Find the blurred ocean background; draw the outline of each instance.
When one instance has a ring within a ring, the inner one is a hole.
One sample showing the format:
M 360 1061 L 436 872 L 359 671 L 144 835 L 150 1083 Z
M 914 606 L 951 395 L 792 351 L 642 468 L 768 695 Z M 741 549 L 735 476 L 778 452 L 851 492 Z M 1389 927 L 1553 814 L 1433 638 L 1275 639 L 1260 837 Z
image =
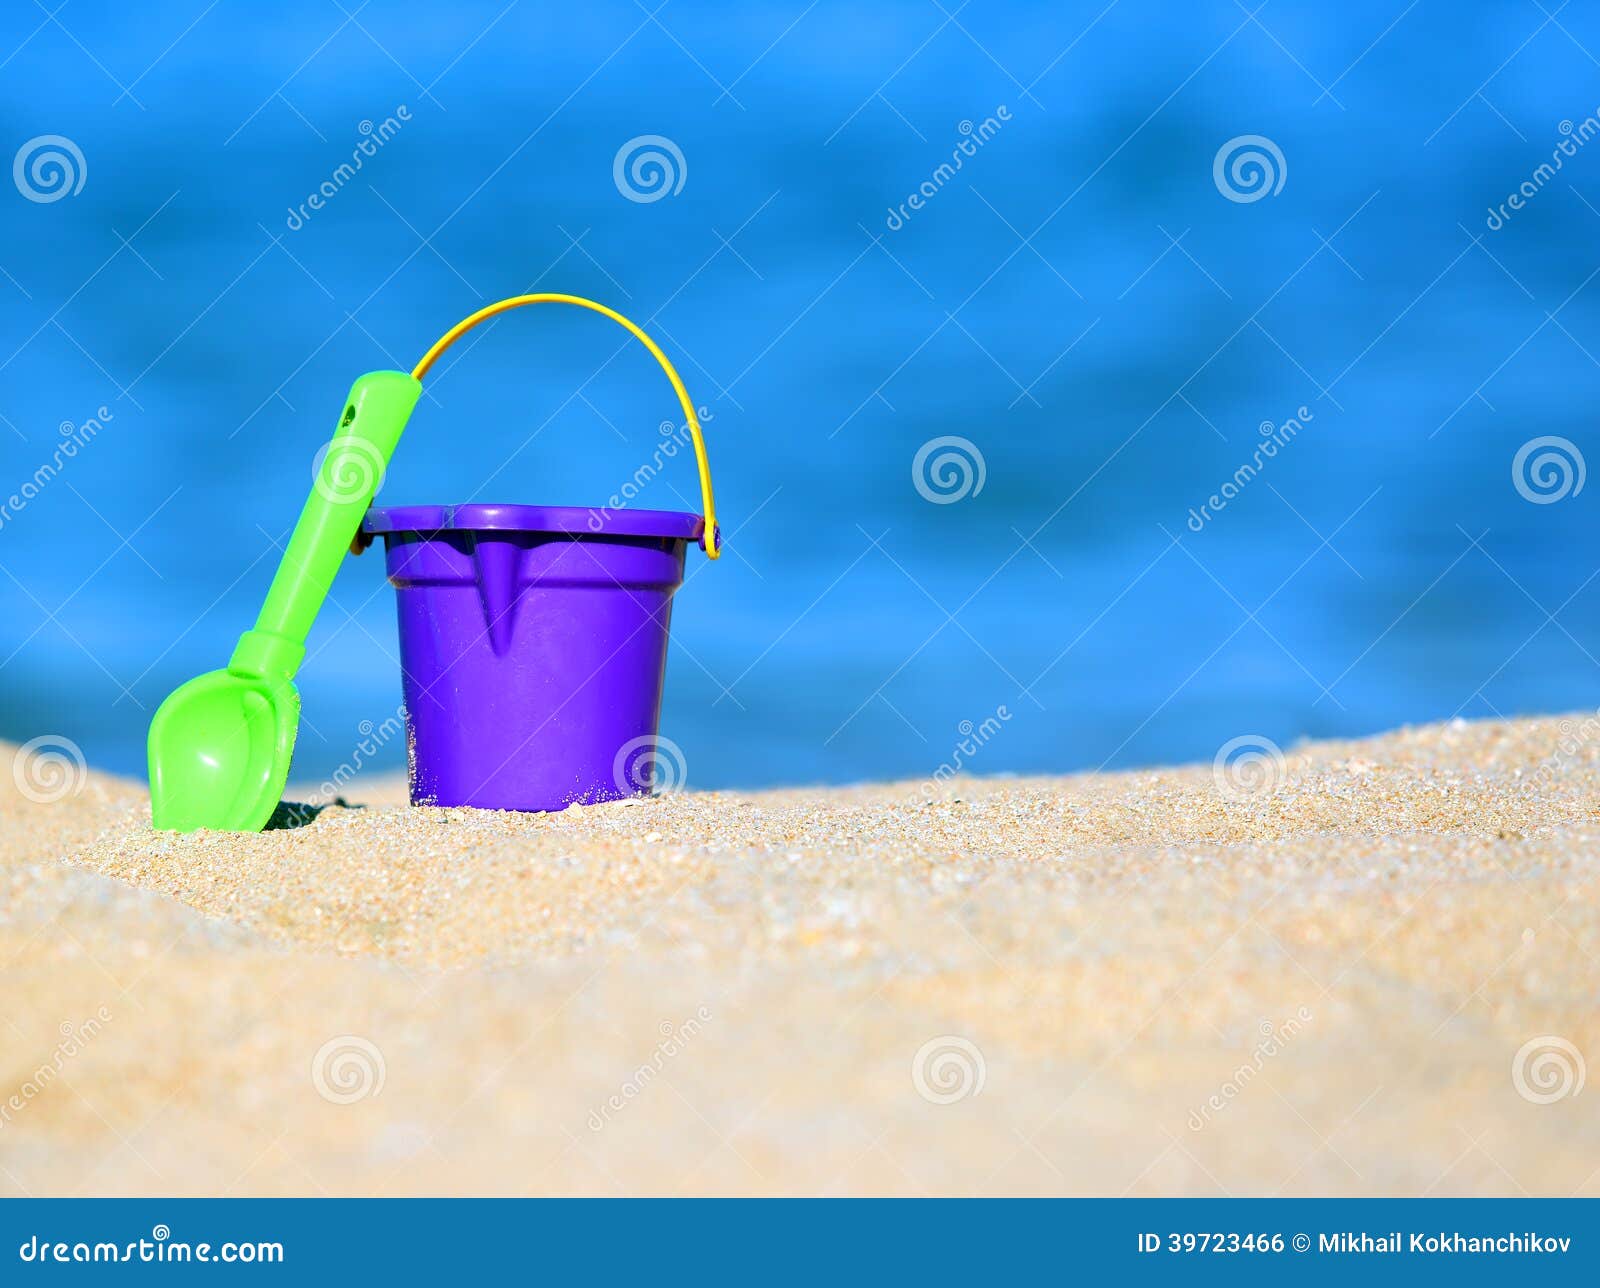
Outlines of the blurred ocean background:
M 966 767 L 977 773 L 1059 771 L 1212 758 L 1230 739 L 1352 736 L 1408 723 L 1600 706 L 1599 485 L 1516 459 L 1538 437 L 1593 453 L 1600 341 L 1600 145 L 1585 126 L 1600 108 L 1600 11 L 1536 3 L 1113 3 L 965 4 L 952 1 L 530 4 L 76 0 L 0 10 L 0 96 L 8 155 L 43 135 L 68 138 L 82 155 L 82 190 L 48 201 L 0 187 L 0 493 L 16 493 L 75 427 L 107 410 L 103 429 L 0 525 L 0 737 L 70 737 L 96 767 L 141 774 L 148 716 L 179 681 L 223 662 L 254 614 L 354 376 L 413 362 L 448 325 L 489 300 L 533 288 L 593 295 L 641 321 L 678 362 L 707 423 L 728 556 L 712 567 L 695 551 L 676 607 L 663 732 L 681 745 L 693 787 L 925 776 L 954 757 L 965 728 L 1007 714 Z M 648 356 L 602 318 L 546 308 L 509 315 L 442 363 L 402 443 L 379 502 L 601 503 L 651 457 L 674 400 Z M 296 780 L 328 774 L 399 701 L 393 597 L 374 555 L 347 562 L 310 643 Z M 924 444 L 953 435 L 982 459 L 961 499 L 926 500 L 912 469 Z M 617 181 L 617 154 L 646 135 L 668 139 L 682 158 L 664 196 Z M 1218 511 L 1189 519 L 1301 407 L 1304 428 Z M 1265 196 L 1214 163 L 1227 143 L 1251 135 L 1272 143 Z M 692 464 L 682 455 L 634 503 L 698 509 Z M 367 139 L 359 173 L 334 178 Z

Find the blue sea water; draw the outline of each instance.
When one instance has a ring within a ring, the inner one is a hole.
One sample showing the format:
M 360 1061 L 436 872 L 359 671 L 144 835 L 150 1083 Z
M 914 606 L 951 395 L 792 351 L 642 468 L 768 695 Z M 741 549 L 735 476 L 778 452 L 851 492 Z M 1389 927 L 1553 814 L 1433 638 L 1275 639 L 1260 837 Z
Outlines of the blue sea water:
M 691 787 L 924 776 L 954 759 L 965 729 L 995 721 L 966 767 L 980 773 L 1055 771 L 1208 758 L 1231 739 L 1357 735 L 1411 722 L 1600 706 L 1595 486 L 1581 487 L 1600 379 L 1600 13 L 1578 6 L 1369 3 L 889 3 L 591 4 L 75 3 L 0 11 L 0 98 L 8 150 L 57 135 L 77 149 L 67 195 L 41 201 L 24 158 L 0 194 L 0 492 L 16 495 L 46 461 L 60 466 L 0 523 L 0 737 L 69 737 L 96 767 L 139 773 L 148 715 L 177 682 L 221 663 L 253 616 L 353 377 L 413 361 L 447 325 L 493 298 L 535 288 L 594 296 L 635 317 L 659 338 L 704 407 L 728 555 L 714 566 L 696 554 L 677 602 L 663 731 L 682 747 Z M 400 447 L 380 501 L 599 504 L 650 458 L 674 401 L 647 355 L 593 315 L 542 309 L 505 317 L 441 366 Z M 296 778 L 327 774 L 399 701 L 392 597 L 372 556 L 345 566 L 310 642 Z M 680 456 L 634 502 L 696 509 L 693 468 Z M 629 191 L 629 155 L 668 154 L 670 192 Z M 62 464 L 62 426 L 104 426 Z M 927 443 L 963 439 L 966 477 Z

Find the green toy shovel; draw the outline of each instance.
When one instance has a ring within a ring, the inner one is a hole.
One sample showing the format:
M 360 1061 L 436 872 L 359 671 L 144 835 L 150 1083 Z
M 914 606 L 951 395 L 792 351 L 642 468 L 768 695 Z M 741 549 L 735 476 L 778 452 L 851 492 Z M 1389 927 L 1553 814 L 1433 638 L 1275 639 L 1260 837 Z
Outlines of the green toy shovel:
M 355 382 L 254 628 L 242 635 L 226 669 L 203 674 L 179 687 L 160 706 L 150 725 L 148 752 L 153 824 L 157 829 L 259 831 L 271 817 L 286 783 L 298 725 L 300 701 L 292 679 L 304 657 L 306 638 L 421 391 L 420 380 L 396 370 L 365 374 Z

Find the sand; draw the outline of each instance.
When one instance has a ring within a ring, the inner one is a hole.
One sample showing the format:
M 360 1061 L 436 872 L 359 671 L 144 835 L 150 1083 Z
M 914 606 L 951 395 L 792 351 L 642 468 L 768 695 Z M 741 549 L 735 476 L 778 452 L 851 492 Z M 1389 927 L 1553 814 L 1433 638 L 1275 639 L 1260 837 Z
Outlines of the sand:
M 142 785 L 90 771 L 60 801 L 34 801 L 15 789 L 15 748 L 0 747 L 0 1194 L 1379 1194 L 1600 1196 L 1600 1087 L 1578 1088 L 1600 1044 L 1600 720 L 1573 719 L 1444 725 L 1294 749 L 1255 791 L 1223 792 L 1210 765 L 1139 773 L 945 782 L 791 791 L 696 793 L 533 816 L 406 807 L 402 783 L 359 783 L 305 826 L 252 836 L 152 834 Z

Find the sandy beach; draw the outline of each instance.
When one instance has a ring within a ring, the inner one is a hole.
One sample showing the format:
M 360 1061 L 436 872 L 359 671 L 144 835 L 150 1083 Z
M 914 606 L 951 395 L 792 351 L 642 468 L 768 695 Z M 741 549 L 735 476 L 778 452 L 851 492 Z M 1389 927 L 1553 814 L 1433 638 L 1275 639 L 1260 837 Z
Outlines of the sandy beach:
M 7 745 L 0 777 L 0 959 L 6 984 L 0 1066 L 0 1194 L 1379 1194 L 1600 1196 L 1600 1088 L 1580 1086 L 1600 1048 L 1600 725 L 1573 718 L 1411 728 L 1372 740 L 1295 747 L 1264 782 L 1224 791 L 1210 765 L 1132 773 L 737 793 L 687 793 L 539 816 L 408 808 L 402 782 L 359 784 L 305 825 L 246 836 L 152 834 L 143 784 L 90 772 L 49 801 Z

